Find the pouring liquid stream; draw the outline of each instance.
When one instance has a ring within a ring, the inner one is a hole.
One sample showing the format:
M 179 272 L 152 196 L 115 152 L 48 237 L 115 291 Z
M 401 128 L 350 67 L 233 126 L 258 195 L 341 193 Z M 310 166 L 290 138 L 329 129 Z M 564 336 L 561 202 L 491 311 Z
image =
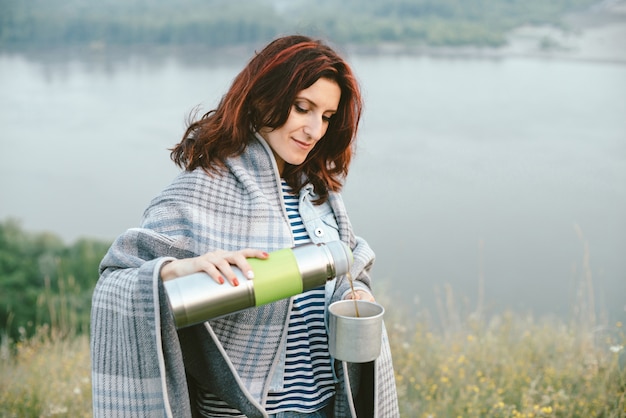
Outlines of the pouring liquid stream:
M 349 270 L 346 274 L 349 282 L 352 294 L 352 298 L 354 302 L 355 311 L 356 317 L 360 317 L 359 311 L 358 308 L 357 298 L 353 283 L 353 279 Z

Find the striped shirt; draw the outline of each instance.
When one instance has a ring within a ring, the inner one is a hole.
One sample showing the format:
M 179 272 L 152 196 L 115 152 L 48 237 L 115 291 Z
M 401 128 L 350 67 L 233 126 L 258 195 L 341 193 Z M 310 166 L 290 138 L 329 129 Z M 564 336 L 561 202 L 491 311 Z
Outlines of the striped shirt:
M 330 357 L 328 349 L 328 341 L 324 321 L 324 288 L 323 286 L 294 297 L 292 310 L 289 318 L 283 388 L 282 392 L 270 392 L 266 404 L 267 412 L 275 414 L 279 412 L 292 411 L 307 413 L 313 412 L 324 407 L 334 395 L 334 384 Z M 283 181 L 283 195 L 296 246 L 311 242 L 300 216 L 298 208 L 298 196 L 293 193 L 291 188 Z
M 282 392 L 269 392 L 266 404 L 266 411 L 271 414 L 287 411 L 295 411 L 305 413 L 311 413 L 324 407 L 334 395 L 335 389 L 324 319 L 325 292 L 323 286 L 294 297 L 293 304 L 288 323 L 284 375 Z M 298 198 L 283 179 L 282 189 L 286 210 L 296 246 L 311 242 L 300 216 Z M 205 392 L 198 395 L 197 404 L 201 416 L 210 417 L 242 417 L 241 413 L 213 395 Z
M 294 194 L 290 186 L 283 180 L 282 183 L 282 189 L 286 212 L 290 223 L 294 240 L 295 246 L 301 245 L 310 242 L 310 238 L 301 219 L 299 211 L 299 203 L 298 196 Z

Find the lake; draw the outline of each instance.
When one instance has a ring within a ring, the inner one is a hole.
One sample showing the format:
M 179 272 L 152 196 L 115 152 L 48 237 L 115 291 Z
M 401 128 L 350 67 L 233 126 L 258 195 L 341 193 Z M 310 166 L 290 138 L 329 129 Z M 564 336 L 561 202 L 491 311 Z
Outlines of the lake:
M 446 286 L 450 286 L 462 311 L 472 311 L 481 300 L 486 312 L 516 311 L 569 316 L 576 305 L 581 289 L 586 298 L 591 292 L 580 284 L 593 282 L 593 298 L 599 313 L 614 318 L 625 318 L 626 267 L 626 61 L 523 54 L 489 55 L 482 54 L 362 55 L 348 56 L 362 85 L 366 103 L 356 157 L 343 194 L 356 232 L 367 239 L 378 255 L 374 273 L 377 288 L 412 309 L 437 310 L 437 300 L 444 300 Z M 79 54 L 49 52 L 36 54 L 0 54 L 0 219 L 17 218 L 28 231 L 53 231 L 68 242 L 84 236 L 111 240 L 127 228 L 136 226 L 146 205 L 177 173 L 167 151 L 182 135 L 187 115 L 198 105 L 206 112 L 216 103 L 246 60 L 236 55 L 227 59 L 207 51 L 200 55 L 134 53 L 121 55 L 98 52 Z

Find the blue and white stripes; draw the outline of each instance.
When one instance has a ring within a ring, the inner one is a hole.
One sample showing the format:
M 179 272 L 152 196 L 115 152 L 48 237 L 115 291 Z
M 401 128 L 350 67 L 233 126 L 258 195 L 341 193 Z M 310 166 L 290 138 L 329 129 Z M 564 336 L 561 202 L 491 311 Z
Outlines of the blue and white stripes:
M 299 211 L 299 203 L 298 196 L 294 194 L 290 186 L 283 180 L 282 185 L 283 198 L 285 203 L 285 207 L 292 231 L 294 239 L 295 246 L 301 245 L 310 242 L 310 238 L 301 219 Z
M 289 319 L 284 376 L 283 392 L 270 392 L 266 404 L 266 408 L 269 413 L 276 413 L 286 411 L 313 412 L 325 406 L 334 394 L 334 384 L 330 357 L 328 349 L 328 341 L 324 323 L 324 288 L 320 287 L 294 297 L 293 304 Z M 311 241 L 301 220 L 298 208 L 298 197 L 293 193 L 291 188 L 283 181 L 282 186 L 285 205 L 296 245 L 300 245 Z

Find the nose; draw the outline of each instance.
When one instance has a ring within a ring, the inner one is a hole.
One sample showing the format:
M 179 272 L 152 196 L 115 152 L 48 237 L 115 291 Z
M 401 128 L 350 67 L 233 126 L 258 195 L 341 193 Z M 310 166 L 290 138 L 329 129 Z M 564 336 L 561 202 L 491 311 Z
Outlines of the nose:
M 326 124 L 321 116 L 312 116 L 308 120 L 304 127 L 304 131 L 306 135 L 314 141 L 318 141 L 325 134 L 326 128 Z

